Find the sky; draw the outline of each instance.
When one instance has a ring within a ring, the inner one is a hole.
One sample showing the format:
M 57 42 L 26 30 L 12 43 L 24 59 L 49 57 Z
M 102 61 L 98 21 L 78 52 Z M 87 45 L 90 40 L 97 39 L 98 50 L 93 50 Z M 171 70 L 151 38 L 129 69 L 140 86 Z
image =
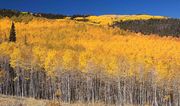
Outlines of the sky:
M 79 14 L 101 15 L 110 14 L 117 14 L 119 15 L 124 14 L 128 15 L 131 14 L 143 14 L 158 15 L 171 17 L 176 18 L 180 18 L 180 0 L 0 0 L 0 9 L 13 9 L 22 11 L 35 12 L 49 13 L 62 14 L 68 15 Z

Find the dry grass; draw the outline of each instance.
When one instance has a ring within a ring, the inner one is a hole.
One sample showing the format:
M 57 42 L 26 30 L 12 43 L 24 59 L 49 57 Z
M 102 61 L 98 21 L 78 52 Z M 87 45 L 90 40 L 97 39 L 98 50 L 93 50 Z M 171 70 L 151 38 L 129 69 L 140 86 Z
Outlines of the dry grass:
M 41 100 L 37 100 L 32 98 L 26 98 L 16 97 L 10 96 L 0 95 L 0 106 L 115 106 L 113 105 L 106 105 L 102 103 L 85 103 L 79 102 L 71 104 L 66 103 L 62 103 L 60 104 L 56 101 Z
M 45 106 L 47 102 L 48 101 L 40 100 L 36 100 L 32 98 L 27 98 L 29 99 L 25 98 L 22 98 L 18 97 L 8 96 L 0 95 L 0 106 Z

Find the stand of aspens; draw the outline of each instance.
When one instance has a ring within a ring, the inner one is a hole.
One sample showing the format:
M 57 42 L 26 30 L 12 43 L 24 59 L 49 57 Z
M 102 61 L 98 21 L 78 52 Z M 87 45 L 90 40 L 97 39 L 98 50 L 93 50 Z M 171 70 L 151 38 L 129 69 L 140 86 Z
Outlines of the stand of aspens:
M 67 40 L 68 42 L 64 42 L 61 37 L 58 41 L 59 43 L 62 39 L 61 45 L 64 44 L 63 48 L 55 48 L 48 43 L 53 41 L 54 39 L 44 38 L 38 38 L 39 41 L 44 40 L 46 44 L 38 45 L 35 41 L 36 37 L 26 36 L 26 41 L 22 39 L 16 41 L 16 37 L 10 37 L 8 42 L 4 42 L 0 44 L 0 92 L 1 94 L 35 98 L 40 99 L 50 99 L 50 100 L 59 98 L 60 101 L 71 103 L 79 101 L 86 103 L 91 103 L 102 102 L 106 104 L 114 104 L 124 106 L 128 104 L 138 105 L 167 106 L 180 106 L 180 75 L 179 56 L 177 52 L 167 52 L 170 54 L 164 54 L 170 49 L 176 51 L 180 50 L 180 44 L 176 38 L 147 37 L 142 35 L 142 37 L 134 35 L 135 36 L 121 36 L 121 30 L 108 28 L 99 26 L 85 26 L 89 28 L 84 30 L 84 24 L 66 21 L 64 22 L 64 27 L 78 27 L 78 29 L 82 28 L 81 31 L 74 32 L 73 36 L 82 33 L 88 34 L 94 31 L 103 31 L 96 33 L 100 35 L 103 34 L 109 40 L 96 40 L 101 38 L 93 35 L 91 38 L 94 42 L 86 40 L 86 38 L 78 39 L 77 38 L 83 35 L 76 36 L 73 43 L 70 42 L 72 40 Z M 35 20 L 35 23 L 50 25 L 46 27 L 52 27 L 53 23 L 58 23 L 58 22 L 43 20 L 43 22 Z M 69 34 L 72 32 L 65 31 L 69 29 L 63 29 L 62 24 L 61 24 L 59 33 L 64 34 L 64 33 Z M 109 39 L 108 36 L 118 38 L 116 39 Z M 26 25 L 29 25 L 30 29 L 32 29 L 31 22 Z M 166 44 L 162 47 L 156 45 L 160 44 Z M 151 52 L 158 49 L 158 52 Z M 134 33 L 126 32 L 130 35 Z M 31 43 L 28 39 L 33 39 Z M 21 34 L 18 29 L 17 33 Z M 56 28 L 59 24 L 55 24 Z M 111 34 L 106 36 L 106 33 Z M 20 28 L 20 25 L 16 28 Z M 143 46 L 139 44 L 143 43 Z M 155 45 L 152 47 L 149 45 Z M 48 39 L 52 41 L 47 41 Z M 155 41 L 158 43 L 153 43 Z M 132 42 L 134 42 L 132 46 Z M 117 35 L 119 36 L 112 36 Z

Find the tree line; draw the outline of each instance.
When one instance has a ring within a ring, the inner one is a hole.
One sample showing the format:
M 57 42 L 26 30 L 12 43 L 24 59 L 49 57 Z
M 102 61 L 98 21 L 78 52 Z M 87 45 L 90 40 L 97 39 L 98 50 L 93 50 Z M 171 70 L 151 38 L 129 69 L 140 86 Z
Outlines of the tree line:
M 115 27 L 116 26 L 122 29 L 132 31 L 138 33 L 138 32 L 148 35 L 152 34 L 156 34 L 162 36 L 167 36 L 180 37 L 180 19 L 175 19 L 169 18 L 167 19 L 157 19 L 141 20 L 133 20 L 127 21 L 115 22 L 113 26 Z
M 49 19 L 63 19 L 67 17 L 70 17 L 70 19 L 73 19 L 77 17 L 87 17 L 90 15 L 83 15 L 79 14 L 69 15 L 58 14 L 44 13 L 37 13 L 23 12 L 15 10 L 5 9 L 0 9 L 0 17 L 7 17 L 12 18 L 12 21 L 15 17 L 17 19 L 13 21 L 17 21 L 18 22 L 17 20 L 28 20 L 24 18 L 26 18 L 34 16 L 35 17 L 41 17 Z M 20 22 L 22 21 L 18 21 Z

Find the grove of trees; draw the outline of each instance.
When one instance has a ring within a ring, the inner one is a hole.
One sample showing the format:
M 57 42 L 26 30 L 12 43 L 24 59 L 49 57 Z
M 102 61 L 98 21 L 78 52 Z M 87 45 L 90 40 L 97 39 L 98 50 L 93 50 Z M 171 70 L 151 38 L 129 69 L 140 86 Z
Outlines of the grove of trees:
M 14 23 L 16 32 L 16 42 L 9 42 L 8 38 L 10 34 L 10 30 L 13 22 L 8 18 L 0 19 L 0 94 L 11 95 L 26 97 L 31 97 L 39 99 L 55 99 L 60 96 L 60 100 L 70 103 L 79 101 L 86 102 L 103 102 L 107 104 L 114 104 L 123 106 L 128 104 L 139 105 L 166 106 L 180 106 L 180 39 L 175 37 L 161 37 L 153 35 L 147 36 L 114 28 L 69 20 L 63 19 L 56 19 L 52 20 L 48 19 L 33 18 L 29 23 L 17 22 Z
M 147 35 L 154 34 L 156 34 L 162 36 L 167 36 L 180 37 L 180 19 L 173 19 L 169 18 L 167 19 L 157 19 L 141 20 L 133 20 L 125 21 L 115 22 L 113 26 L 116 26 L 121 28 L 122 29 L 132 31 L 137 33 L 140 32 Z

